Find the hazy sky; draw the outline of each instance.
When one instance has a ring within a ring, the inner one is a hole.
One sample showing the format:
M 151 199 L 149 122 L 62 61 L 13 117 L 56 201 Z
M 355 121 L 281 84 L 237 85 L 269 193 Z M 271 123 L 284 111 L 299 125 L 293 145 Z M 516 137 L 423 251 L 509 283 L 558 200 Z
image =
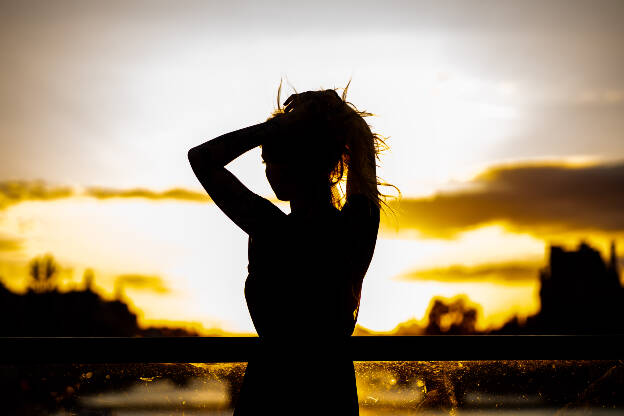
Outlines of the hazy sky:
M 408 194 L 431 193 L 452 179 L 463 179 L 490 164 L 503 160 L 574 157 L 617 159 L 624 157 L 624 48 L 619 44 L 624 37 L 624 5 L 621 1 L 425 2 L 311 2 L 304 4 L 277 2 L 59 2 L 4 1 L 0 7 L 0 46 L 4 65 L 0 77 L 0 148 L 3 152 L 0 179 L 42 179 L 63 184 L 164 188 L 173 186 L 198 187 L 185 159 L 188 148 L 218 134 L 264 120 L 273 108 L 279 77 L 286 77 L 299 90 L 344 86 L 352 76 L 351 100 L 357 105 L 380 115 L 369 120 L 381 133 L 391 137 L 392 151 L 387 155 L 382 174 Z M 268 193 L 256 153 L 235 165 L 253 189 Z

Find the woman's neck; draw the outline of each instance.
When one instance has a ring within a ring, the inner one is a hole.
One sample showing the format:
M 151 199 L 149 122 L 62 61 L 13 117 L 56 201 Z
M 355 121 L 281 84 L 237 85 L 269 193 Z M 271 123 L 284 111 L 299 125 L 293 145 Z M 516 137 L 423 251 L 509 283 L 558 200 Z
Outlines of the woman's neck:
M 327 186 L 313 188 L 309 187 L 301 187 L 305 190 L 299 194 L 294 196 L 290 201 L 291 214 L 292 213 L 298 216 L 313 216 L 317 213 L 325 211 L 332 207 L 333 208 L 331 188 Z

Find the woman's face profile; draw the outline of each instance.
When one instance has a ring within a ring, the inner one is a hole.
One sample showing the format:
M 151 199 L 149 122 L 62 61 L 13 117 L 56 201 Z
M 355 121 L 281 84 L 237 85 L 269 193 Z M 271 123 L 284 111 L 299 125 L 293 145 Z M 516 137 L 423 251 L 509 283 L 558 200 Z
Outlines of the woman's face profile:
M 276 163 L 267 161 L 265 164 L 265 171 L 267 179 L 277 198 L 283 201 L 289 201 L 292 197 L 294 186 L 292 171 L 287 163 Z

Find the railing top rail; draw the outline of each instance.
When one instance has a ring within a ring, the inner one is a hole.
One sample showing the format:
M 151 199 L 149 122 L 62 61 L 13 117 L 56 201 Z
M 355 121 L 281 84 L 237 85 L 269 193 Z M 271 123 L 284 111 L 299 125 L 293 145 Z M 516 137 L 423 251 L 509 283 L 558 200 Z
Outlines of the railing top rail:
M 624 359 L 624 335 L 467 335 L 461 336 L 444 335 L 440 336 L 387 336 L 351 337 L 343 347 L 354 361 L 458 361 L 481 360 L 569 360 Z M 246 362 L 264 346 L 258 337 L 171 337 L 155 338 L 59 337 L 33 338 L 0 338 L 0 363 L 89 363 L 222 362 Z M 306 358 L 332 352 L 318 348 L 318 339 L 310 337 L 310 343 L 299 343 L 289 351 L 288 357 Z

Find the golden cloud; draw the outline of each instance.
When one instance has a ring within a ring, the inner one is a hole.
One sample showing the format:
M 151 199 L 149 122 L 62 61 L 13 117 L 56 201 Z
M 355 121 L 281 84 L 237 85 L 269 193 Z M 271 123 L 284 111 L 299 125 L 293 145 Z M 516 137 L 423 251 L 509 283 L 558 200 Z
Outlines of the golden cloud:
M 47 184 L 43 181 L 31 181 L 16 180 L 12 181 L 6 181 L 0 182 L 0 210 L 12 205 L 29 200 L 37 200 L 41 201 L 52 200 L 73 196 L 74 192 L 70 187 L 60 187 Z
M 160 192 L 142 188 L 138 188 L 126 190 L 107 188 L 92 187 L 87 189 L 86 195 L 100 199 L 119 198 L 141 198 L 155 200 L 174 199 L 179 200 L 205 202 L 209 202 L 210 200 L 209 196 L 204 192 L 199 192 L 180 188 L 176 188 Z
M 0 237 L 0 252 L 14 251 L 18 251 L 21 249 L 22 245 L 22 241 L 18 239 Z
M 476 177 L 468 190 L 440 193 L 428 198 L 407 198 L 394 205 L 398 214 L 398 229 L 413 229 L 425 236 L 440 238 L 451 238 L 460 232 L 490 223 L 503 223 L 513 230 L 543 235 L 551 233 L 574 231 L 624 232 L 624 212 L 621 208 L 624 204 L 624 163 L 576 167 L 566 165 L 538 164 L 498 166 L 489 169 Z M 385 221 L 391 229 L 391 222 L 386 217 Z
M 538 272 L 543 263 L 539 262 L 525 262 L 514 261 L 502 263 L 485 263 L 474 266 L 454 265 L 447 267 L 423 269 L 415 270 L 404 274 L 398 277 L 403 279 L 412 280 L 430 280 L 454 282 L 477 281 L 481 282 L 494 280 L 499 281 L 520 281 L 535 280 L 538 276 Z
M 134 289 L 151 291 L 162 294 L 170 293 L 170 289 L 164 284 L 163 280 L 159 276 L 155 276 L 136 274 L 124 274 L 116 277 L 115 282 L 116 289 L 127 288 L 129 287 Z
M 119 189 L 99 187 L 90 187 L 82 194 L 80 194 L 72 188 L 68 186 L 57 186 L 49 184 L 41 180 L 30 181 L 24 180 L 0 181 L 0 210 L 7 208 L 8 206 L 27 201 L 48 201 L 71 197 L 80 195 L 84 195 L 99 199 L 120 198 L 139 198 L 153 200 L 173 200 L 203 202 L 211 202 L 210 197 L 203 191 L 197 191 L 181 188 L 174 188 L 163 191 L 155 191 L 143 188 L 125 189 Z

